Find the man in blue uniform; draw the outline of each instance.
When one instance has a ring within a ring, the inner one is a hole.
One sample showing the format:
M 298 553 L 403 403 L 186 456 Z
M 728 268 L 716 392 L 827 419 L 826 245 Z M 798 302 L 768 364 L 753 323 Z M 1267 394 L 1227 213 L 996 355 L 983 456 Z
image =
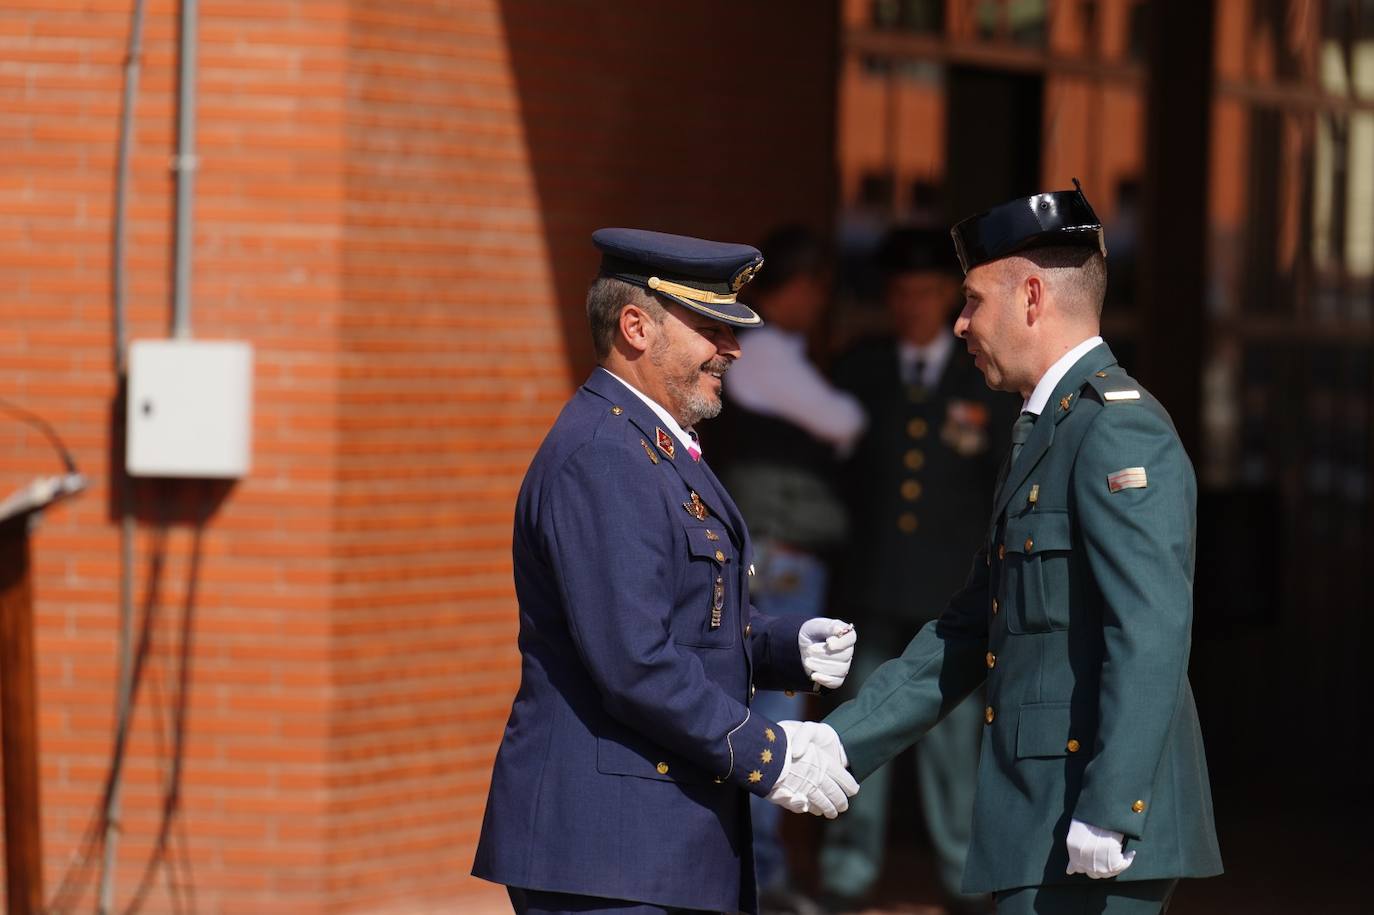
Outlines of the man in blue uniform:
M 516 504 L 513 555 L 520 614 L 521 684 L 498 752 L 473 874 L 507 885 L 517 913 L 590 912 L 641 913 L 756 910 L 747 796 L 759 794 L 793 811 L 835 816 L 858 788 L 839 761 L 814 746 L 790 753 L 788 728 L 749 710 L 755 689 L 835 688 L 846 676 L 857 636 L 845 622 L 823 618 L 779 622 L 752 612 L 747 588 L 753 560 L 749 536 L 737 508 L 703 459 L 693 425 L 720 412 L 721 377 L 739 353 L 733 329 L 760 321 L 736 296 L 762 264 L 754 248 L 638 230 L 602 229 L 592 237 L 602 254 L 601 275 L 589 291 L 587 309 L 599 366 L 566 406 L 531 463 Z
M 1164 408 L 1122 369 L 1098 333 L 1107 276 L 1102 228 L 1080 189 L 1018 199 L 965 220 L 952 230 L 965 275 L 965 305 L 955 327 L 991 387 L 1024 397 L 984 535 L 966 584 L 942 615 L 864 682 L 857 696 L 818 725 L 805 725 L 793 738 L 794 747 L 820 744 L 843 754 L 860 780 L 922 735 L 984 681 L 987 706 L 964 891 L 994 893 L 999 915 L 1082 912 L 1140 915 L 1163 912 L 1179 878 L 1221 873 L 1202 738 L 1187 674 L 1192 610 L 1196 483 L 1191 465 Z

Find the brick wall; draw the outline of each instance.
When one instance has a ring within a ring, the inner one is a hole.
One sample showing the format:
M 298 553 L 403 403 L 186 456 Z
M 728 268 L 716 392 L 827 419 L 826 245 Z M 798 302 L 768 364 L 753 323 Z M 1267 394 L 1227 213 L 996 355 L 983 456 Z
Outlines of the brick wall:
M 586 237 L 596 225 L 621 223 L 746 241 L 784 217 L 826 225 L 832 206 L 835 11 L 827 4 L 708 2 L 678 9 L 637 4 L 408 0 L 202 0 L 194 334 L 250 340 L 257 349 L 254 473 L 236 485 L 140 485 L 135 602 L 148 645 L 126 774 L 117 904 L 131 900 L 156 846 L 181 697 L 186 724 L 179 815 L 143 910 L 214 912 L 470 911 L 501 896 L 468 876 L 488 775 L 517 676 L 508 532 L 514 495 L 528 458 L 589 361 L 579 302 L 596 261 Z M 112 177 L 130 0 L 23 0 L 0 12 L 0 301 L 0 394 L 52 420 L 94 481 L 91 491 L 47 517 L 35 543 L 47 895 L 65 885 L 87 910 L 96 870 L 87 839 L 109 764 L 116 664 L 119 526 L 111 492 L 114 400 L 110 275 Z M 130 224 L 130 328 L 132 337 L 167 336 L 172 182 L 167 167 L 175 136 L 176 7 L 172 0 L 149 0 Z M 39 437 L 0 420 L 0 489 L 54 466 Z

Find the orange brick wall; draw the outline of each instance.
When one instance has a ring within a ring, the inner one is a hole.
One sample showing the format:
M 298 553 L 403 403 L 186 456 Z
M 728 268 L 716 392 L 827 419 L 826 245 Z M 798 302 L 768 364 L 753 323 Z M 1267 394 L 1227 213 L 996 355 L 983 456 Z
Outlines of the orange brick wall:
M 253 474 L 236 485 L 141 485 L 136 597 L 149 645 L 126 774 L 117 905 L 130 901 L 153 851 L 172 748 L 183 632 L 191 632 L 181 808 L 144 912 L 467 912 L 501 897 L 468 875 L 492 757 L 517 679 L 509 551 L 511 505 L 528 457 L 589 362 L 579 302 L 596 261 L 586 237 L 596 225 L 620 223 L 747 241 L 785 217 L 826 225 L 832 213 L 835 23 L 831 4 L 705 2 L 682 7 L 624 3 L 466 0 L 202 0 L 194 334 L 252 341 L 257 353 Z M 130 0 L 23 0 L 0 10 L 0 307 L 0 393 L 53 421 L 93 480 L 92 490 L 48 516 L 35 540 L 46 875 L 50 898 L 65 884 L 88 910 L 96 871 L 83 853 L 109 761 L 116 666 L 119 527 L 110 490 L 113 396 L 110 266 L 112 176 Z M 167 167 L 175 136 L 176 9 L 173 0 L 149 0 L 130 223 L 130 336 L 168 334 L 172 185 Z M 41 439 L 0 417 L 0 489 L 54 466 Z M 186 603 L 197 514 L 207 514 L 189 626 Z

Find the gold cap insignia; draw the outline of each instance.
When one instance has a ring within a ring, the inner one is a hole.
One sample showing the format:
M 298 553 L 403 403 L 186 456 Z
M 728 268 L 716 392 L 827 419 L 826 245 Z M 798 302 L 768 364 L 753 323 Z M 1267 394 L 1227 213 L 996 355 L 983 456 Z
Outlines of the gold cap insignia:
M 763 260 L 761 259 L 754 263 L 743 268 L 731 281 L 731 288 L 733 292 L 738 293 L 740 289 L 754 278 L 761 269 L 763 265 Z

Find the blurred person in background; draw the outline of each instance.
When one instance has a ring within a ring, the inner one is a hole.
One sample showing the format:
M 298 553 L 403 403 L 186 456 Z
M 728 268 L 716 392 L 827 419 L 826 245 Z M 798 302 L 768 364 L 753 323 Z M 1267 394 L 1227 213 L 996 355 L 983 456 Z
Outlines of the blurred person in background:
M 588 292 L 587 310 L 598 366 L 565 407 L 531 462 L 515 506 L 513 561 L 518 604 L 521 680 L 495 762 L 473 874 L 507 886 L 513 909 L 522 915 L 576 912 L 645 915 L 692 910 L 755 912 L 757 905 L 747 797 L 755 795 L 794 811 L 836 816 L 857 788 L 841 763 L 789 752 L 791 728 L 758 710 L 755 690 L 838 687 L 848 672 L 855 636 L 848 624 L 826 618 L 769 617 L 753 612 L 747 581 L 756 559 L 745 521 L 703 457 L 694 426 L 721 412 L 721 378 L 740 354 L 733 329 L 759 324 L 758 315 L 736 297 L 762 263 L 753 247 L 630 229 L 601 229 L 592 238 L 602 253 L 601 274 Z
M 741 358 L 726 377 L 727 404 L 721 447 L 729 455 L 721 476 L 736 499 L 754 537 L 756 573 L 749 592 L 761 611 L 778 618 L 798 621 L 823 615 L 829 582 L 828 555 L 845 541 L 849 529 L 844 507 L 834 487 L 838 460 L 848 454 L 866 424 L 862 408 L 854 397 L 835 388 L 808 355 L 809 342 L 830 302 L 832 263 L 829 247 L 815 232 L 793 224 L 773 230 L 759 246 L 766 265 L 750 285 L 751 300 L 767 324 L 740 334 Z M 789 877 L 786 851 L 780 835 L 780 809 L 761 798 L 751 800 L 761 908 L 767 912 L 808 912 L 811 908 Z M 805 696 L 773 692 L 757 696 L 754 710 L 774 720 L 806 717 Z
M 851 694 L 878 665 L 899 652 L 924 624 L 936 618 L 966 577 L 968 556 L 976 549 L 992 507 L 992 488 L 1017 410 L 1016 398 L 991 390 L 952 330 L 961 305 L 962 277 L 953 243 L 947 230 L 897 226 L 880 241 L 875 257 L 891 334 L 859 344 L 836 362 L 834 381 L 861 401 L 870 421 L 844 471 L 844 490 L 854 526 L 839 585 L 844 607 L 864 633 L 846 695 Z M 960 894 L 959 887 L 969 845 L 983 704 L 971 696 L 928 734 L 915 751 L 916 786 L 947 904 L 954 911 L 985 911 L 988 897 Z M 858 910 L 869 900 L 885 866 L 893 765 L 886 765 L 869 777 L 845 817 L 827 824 L 820 857 L 822 898 L 833 911 Z

